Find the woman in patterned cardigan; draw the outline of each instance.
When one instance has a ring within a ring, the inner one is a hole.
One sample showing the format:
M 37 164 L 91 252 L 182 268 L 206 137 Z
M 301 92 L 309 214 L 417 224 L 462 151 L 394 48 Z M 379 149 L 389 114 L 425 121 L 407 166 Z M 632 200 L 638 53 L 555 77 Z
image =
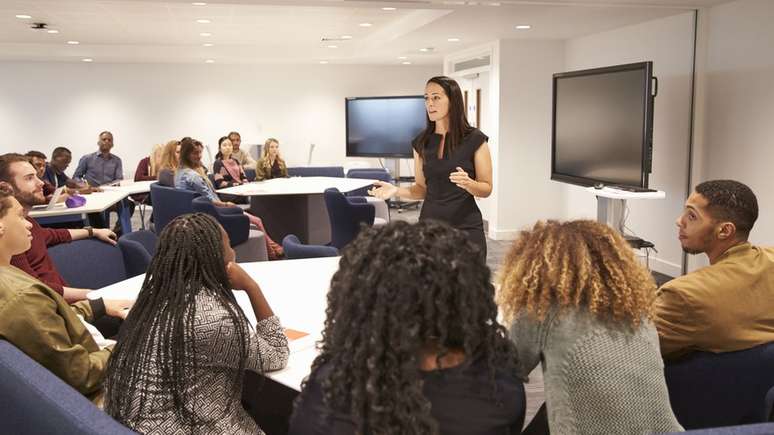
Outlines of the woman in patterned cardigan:
M 109 364 L 106 385 L 106 411 L 123 424 L 138 432 L 152 434 L 224 433 L 234 434 L 263 433 L 240 403 L 244 369 L 260 373 L 283 368 L 288 361 L 288 344 L 279 320 L 273 313 L 256 282 L 237 264 L 226 233 L 214 219 L 203 213 L 181 215 L 165 227 L 134 308 L 122 328 L 120 337 Z M 250 299 L 257 322 L 254 330 L 233 297 L 232 288 L 245 291 Z

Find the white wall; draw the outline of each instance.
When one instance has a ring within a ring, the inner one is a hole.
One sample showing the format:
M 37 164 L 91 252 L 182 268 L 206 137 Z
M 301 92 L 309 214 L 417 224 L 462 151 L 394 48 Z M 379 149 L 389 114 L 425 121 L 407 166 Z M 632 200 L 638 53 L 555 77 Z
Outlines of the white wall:
M 767 0 L 745 0 L 720 5 L 709 9 L 708 19 L 706 80 L 705 145 L 703 180 L 726 178 L 735 179 L 749 185 L 758 197 L 760 216 L 751 234 L 751 242 L 774 246 L 774 191 L 772 187 L 772 163 L 774 159 L 774 67 L 774 28 L 771 24 L 774 20 L 774 2 Z M 696 266 L 703 264 L 700 258 Z
M 564 69 L 568 71 L 651 60 L 654 64 L 654 75 L 658 77 L 659 93 L 655 101 L 653 143 L 653 170 L 649 180 L 650 187 L 667 192 L 665 200 L 628 201 L 630 210 L 626 226 L 635 234 L 653 242 L 658 250 L 657 258 L 651 257 L 651 268 L 673 276 L 681 275 L 682 251 L 676 237 L 675 220 L 682 210 L 687 191 L 691 112 L 690 108 L 694 18 L 693 12 L 673 16 L 566 41 Z M 592 195 L 575 186 L 565 185 L 564 214 L 565 219 L 580 218 L 596 218 L 596 200 Z
M 316 145 L 312 163 L 318 165 L 345 164 L 345 137 L 344 98 L 352 96 L 413 95 L 422 93 L 426 79 L 441 72 L 443 66 L 375 66 L 297 65 L 254 66 L 115 64 L 28 63 L 0 63 L 0 152 L 24 152 L 35 148 L 48 154 L 56 145 L 68 146 L 73 152 L 75 160 L 83 154 L 96 151 L 97 134 L 103 130 L 111 130 L 116 138 L 114 152 L 122 158 L 125 172 L 133 173 L 138 161 L 147 155 L 152 145 L 188 135 L 199 139 L 216 151 L 217 138 L 232 130 L 241 131 L 243 143 L 262 143 L 269 136 L 280 139 L 282 153 L 291 165 L 306 164 L 310 142 Z M 377 167 L 375 158 L 366 163 Z
M 538 220 L 561 219 L 563 193 L 559 184 L 550 181 L 552 100 L 552 74 L 563 70 L 564 54 L 564 42 L 556 41 L 500 40 L 498 66 L 500 80 L 498 154 L 494 198 L 496 202 L 497 223 L 496 228 L 490 230 L 490 236 L 500 239 L 515 238 L 519 230 L 530 227 Z

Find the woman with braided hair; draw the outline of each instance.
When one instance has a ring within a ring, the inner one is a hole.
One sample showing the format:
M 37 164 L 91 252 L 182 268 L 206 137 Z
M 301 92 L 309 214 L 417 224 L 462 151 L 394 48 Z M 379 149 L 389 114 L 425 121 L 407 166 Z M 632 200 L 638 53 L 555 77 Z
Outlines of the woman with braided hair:
M 519 354 L 519 374 L 526 377 L 541 361 L 546 395 L 545 411 L 540 411 L 526 433 L 568 434 L 638 434 L 682 430 L 671 409 L 664 376 L 658 336 L 652 320 L 652 308 L 656 287 L 650 273 L 638 263 L 628 245 L 620 234 L 608 226 L 587 219 L 561 223 L 556 221 L 539 222 L 530 230 L 522 231 L 505 258 L 499 279 L 500 285 L 497 301 L 511 327 L 511 335 Z
M 159 240 L 157 252 L 150 265 L 133 310 L 122 327 L 120 337 L 109 364 L 106 385 L 106 411 L 119 421 L 136 431 L 148 434 L 228 433 L 233 434 L 262 433 L 240 403 L 244 369 L 260 373 L 285 367 L 288 356 L 287 340 L 278 319 L 274 315 L 259 287 L 234 260 L 234 253 L 229 244 L 228 236 L 216 221 L 208 215 L 197 213 L 180 216 L 166 226 Z M 246 291 L 258 322 L 253 331 L 234 297 L 231 288 Z
M 489 270 L 466 234 L 440 222 L 429 220 L 413 225 L 403 222 L 394 222 L 386 226 L 363 229 L 343 253 L 338 270 L 332 278 L 320 351 L 291 418 L 290 434 L 519 434 L 526 409 L 522 380 L 516 376 L 517 358 L 506 331 L 496 320 L 497 312 Z

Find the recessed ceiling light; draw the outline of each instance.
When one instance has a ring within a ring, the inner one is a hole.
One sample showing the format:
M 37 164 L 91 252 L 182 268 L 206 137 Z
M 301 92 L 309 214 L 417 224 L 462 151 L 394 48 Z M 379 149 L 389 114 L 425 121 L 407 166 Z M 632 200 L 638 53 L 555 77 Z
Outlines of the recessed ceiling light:
M 54 29 L 51 29 L 47 30 L 47 33 L 52 34 L 58 34 L 59 32 L 59 31 Z
M 400 56 L 396 59 L 403 60 L 407 59 L 407 56 Z
M 205 6 L 208 4 L 204 2 L 193 2 L 192 5 L 195 6 Z
M 209 59 L 205 60 L 205 63 L 211 64 L 215 62 L 213 59 Z
M 499 2 L 489 2 L 488 5 L 491 6 L 501 6 L 501 3 Z
M 371 27 L 372 25 L 372 23 L 364 22 L 365 23 L 360 23 L 359 26 L 362 27 Z
M 20 15 L 15 15 L 16 18 L 21 19 L 29 19 L 33 18 L 29 15 L 23 14 L 18 14 Z
M 212 36 L 212 33 L 207 32 L 204 32 L 200 33 L 200 36 L 204 37 L 208 37 Z
M 91 58 L 83 58 L 82 61 L 85 62 L 93 62 L 93 59 Z
M 531 29 L 531 25 L 516 25 L 515 28 L 519 30 L 526 30 Z
M 411 62 L 409 61 L 406 61 L 402 62 L 402 65 L 411 65 Z
M 327 48 L 331 49 L 335 49 L 339 47 L 335 45 L 328 45 Z
M 197 19 L 196 22 L 200 24 L 207 24 L 211 23 L 211 20 L 207 19 Z
M 458 42 L 461 40 L 458 38 L 448 38 L 447 41 L 450 42 Z
M 420 52 L 429 52 L 433 50 L 433 48 L 431 47 L 424 47 L 419 49 Z
M 206 47 L 211 47 L 215 45 L 211 43 L 210 43 L 204 43 L 203 46 Z
M 330 62 L 323 60 L 319 61 L 320 64 L 327 64 Z
M 382 10 L 387 11 L 394 11 L 398 8 L 392 7 L 382 7 Z
M 353 38 L 351 35 L 343 35 L 339 37 L 343 40 L 349 40 Z
M 72 45 L 77 45 L 81 43 L 78 41 L 70 40 L 72 41 L 67 41 L 67 44 Z

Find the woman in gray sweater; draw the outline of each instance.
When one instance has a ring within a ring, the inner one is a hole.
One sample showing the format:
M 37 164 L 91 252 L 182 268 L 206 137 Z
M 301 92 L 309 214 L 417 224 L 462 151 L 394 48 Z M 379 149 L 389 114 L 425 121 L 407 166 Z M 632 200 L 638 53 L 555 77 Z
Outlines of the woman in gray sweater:
M 671 409 L 664 377 L 657 333 L 651 319 L 651 307 L 656 287 L 648 271 L 638 264 L 631 250 L 621 236 L 611 228 L 592 221 L 580 220 L 562 223 L 556 221 L 538 222 L 532 230 L 523 231 L 513 245 L 501 270 L 498 301 L 507 322 L 511 322 L 511 337 L 518 349 L 521 376 L 526 376 L 541 362 L 543 370 L 549 428 L 552 434 L 639 434 L 682 430 Z

